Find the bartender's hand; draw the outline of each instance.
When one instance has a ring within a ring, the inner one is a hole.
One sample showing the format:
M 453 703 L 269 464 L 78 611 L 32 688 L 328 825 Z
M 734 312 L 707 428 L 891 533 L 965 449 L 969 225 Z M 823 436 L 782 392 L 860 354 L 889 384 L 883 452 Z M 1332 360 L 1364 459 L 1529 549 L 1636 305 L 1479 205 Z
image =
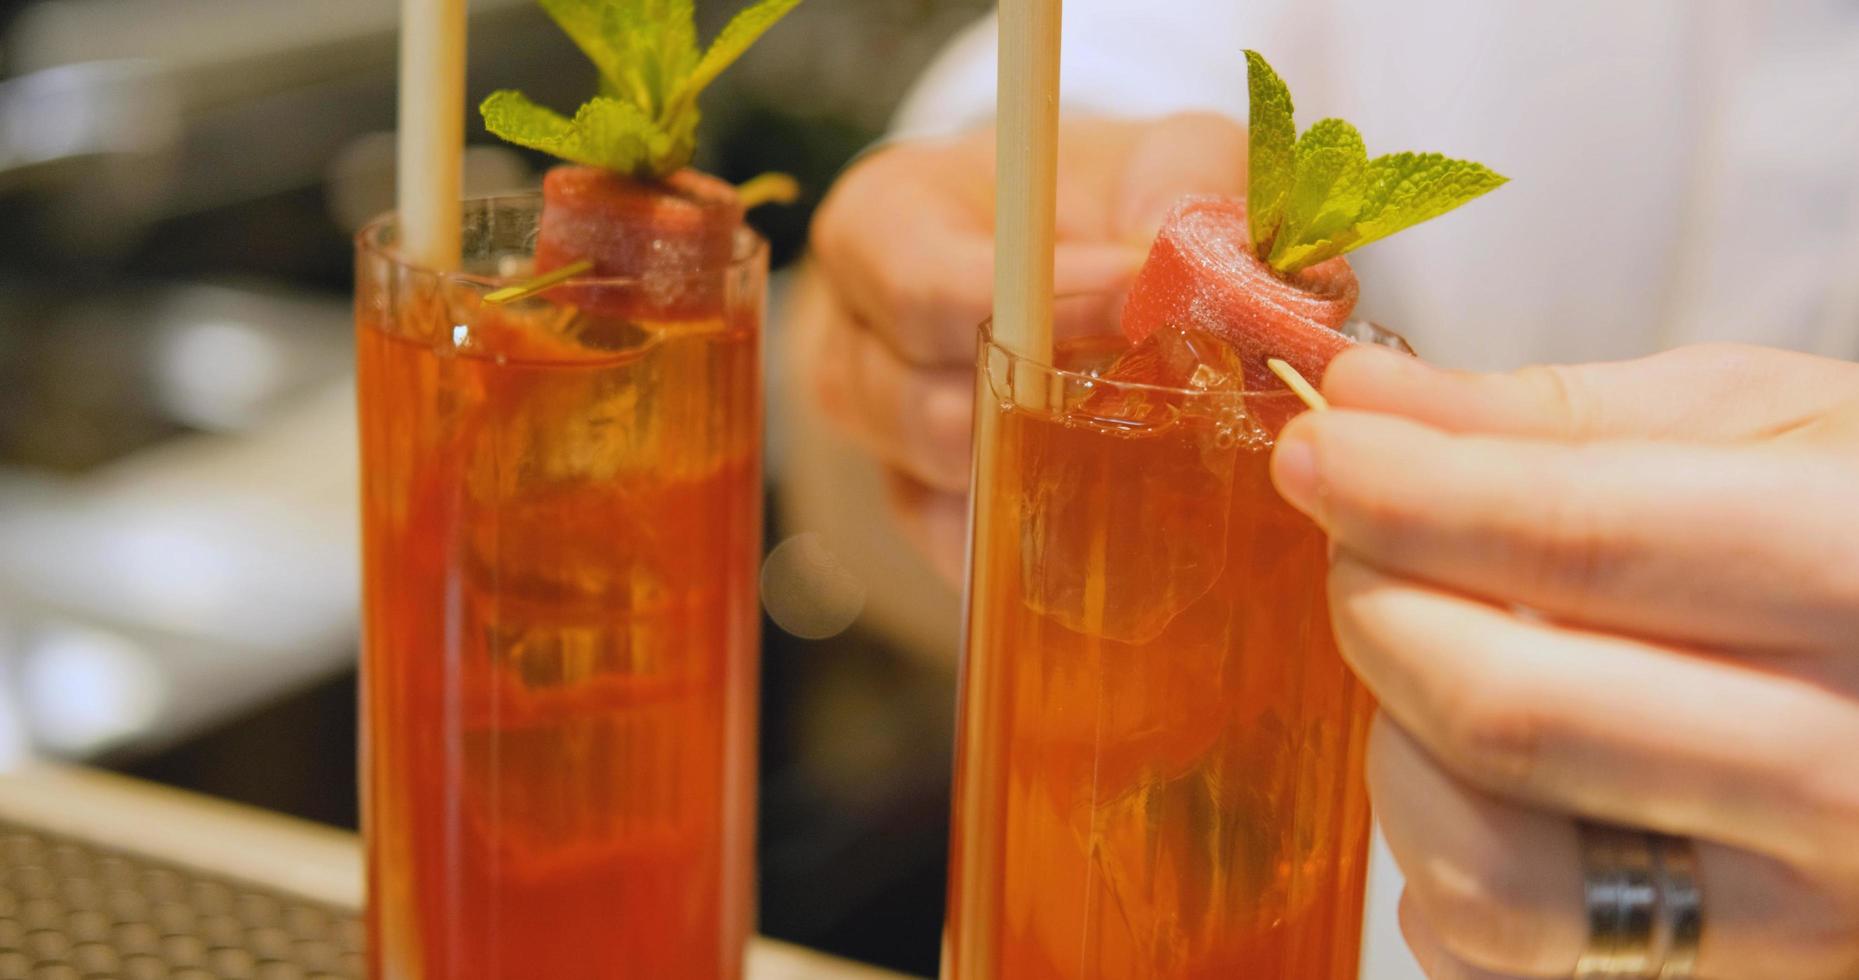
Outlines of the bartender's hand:
M 886 465 L 892 500 L 904 528 L 952 582 L 961 578 L 977 326 L 988 316 L 992 302 L 994 133 L 985 129 L 948 142 L 895 143 L 864 158 L 841 178 L 821 207 L 812 230 L 812 262 L 790 314 L 790 364 L 827 413 Z M 1195 113 L 1148 121 L 1068 120 L 1061 127 L 1055 274 L 1058 293 L 1126 290 L 1163 218 L 1181 195 L 1193 192 L 1239 194 L 1245 187 L 1246 136 L 1242 127 L 1223 117 Z
M 1755 348 L 1706 345 L 1633 362 L 1482 375 L 1452 373 L 1372 349 L 1344 353 L 1324 376 L 1336 412 L 1304 414 L 1284 430 L 1272 466 L 1281 493 L 1326 528 L 1336 547 L 1330 582 L 1334 624 L 1346 658 L 1379 698 L 1383 713 L 1371 737 L 1370 780 L 1379 819 L 1408 881 L 1401 921 L 1432 978 L 1568 977 L 1587 938 L 1575 817 L 1645 828 L 1696 839 L 1705 922 L 1698 977 L 1708 980 L 1845 980 L 1859 976 L 1859 365 Z

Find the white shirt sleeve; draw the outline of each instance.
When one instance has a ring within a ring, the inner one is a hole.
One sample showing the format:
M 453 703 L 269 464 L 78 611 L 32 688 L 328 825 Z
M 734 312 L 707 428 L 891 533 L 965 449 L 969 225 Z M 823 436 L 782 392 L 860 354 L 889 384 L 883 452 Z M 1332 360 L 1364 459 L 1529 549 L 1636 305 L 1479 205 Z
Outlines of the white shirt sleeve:
M 1133 0 L 1068 0 L 1063 11 L 1061 93 L 1067 113 L 1127 116 L 1150 116 L 1190 110 L 1216 111 L 1243 120 L 1247 108 L 1244 47 L 1270 48 L 1278 61 L 1289 0 L 1257 2 L 1178 0 L 1138 3 Z M 997 40 L 996 20 L 991 13 L 955 37 L 908 94 L 894 121 L 894 137 L 943 137 L 986 123 L 994 117 Z

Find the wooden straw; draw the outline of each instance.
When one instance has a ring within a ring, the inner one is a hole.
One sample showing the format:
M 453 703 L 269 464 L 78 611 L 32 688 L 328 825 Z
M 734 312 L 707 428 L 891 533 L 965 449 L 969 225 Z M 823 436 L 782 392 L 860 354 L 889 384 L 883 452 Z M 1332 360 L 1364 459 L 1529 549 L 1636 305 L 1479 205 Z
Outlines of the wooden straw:
M 1060 18 L 1060 0 L 999 0 L 999 42 L 993 339 L 1008 351 L 1043 364 L 1051 363 Z M 964 934 L 943 965 L 945 975 L 984 977 L 997 972 L 997 949 L 1004 926 L 999 909 L 998 866 L 1003 849 L 999 820 L 1007 805 L 997 781 L 977 770 L 979 754 L 971 751 L 960 773 L 956 874 L 951 883 L 951 926 Z M 982 740 L 1000 737 L 998 721 L 1005 704 L 1002 693 L 974 680 L 993 671 L 986 658 L 1011 658 L 1019 652 L 986 641 L 970 644 L 961 738 L 972 748 Z M 993 510 L 971 493 L 968 593 L 1003 587 L 988 579 L 986 549 L 1001 547 L 992 530 Z M 1000 439 L 998 413 L 978 412 L 974 474 L 981 488 L 996 470 Z M 1038 371 L 1014 372 L 1015 402 L 1043 408 L 1047 397 L 1046 375 Z M 996 626 L 977 622 L 971 624 L 971 640 Z M 972 604 L 971 615 L 982 616 L 986 603 Z
M 397 191 L 401 252 L 412 264 L 446 272 L 457 268 L 460 252 L 460 200 L 464 126 L 465 0 L 402 0 L 398 106 Z
M 996 342 L 1019 355 L 1049 365 L 1052 354 L 1053 253 L 1056 198 L 1061 6 L 1059 0 L 1001 0 L 999 7 L 999 50 L 997 107 L 996 244 L 993 331 Z
M 1267 358 L 1267 367 L 1296 394 L 1310 409 L 1318 411 L 1326 410 L 1330 407 L 1325 397 L 1294 367 L 1284 360 L 1277 358 Z

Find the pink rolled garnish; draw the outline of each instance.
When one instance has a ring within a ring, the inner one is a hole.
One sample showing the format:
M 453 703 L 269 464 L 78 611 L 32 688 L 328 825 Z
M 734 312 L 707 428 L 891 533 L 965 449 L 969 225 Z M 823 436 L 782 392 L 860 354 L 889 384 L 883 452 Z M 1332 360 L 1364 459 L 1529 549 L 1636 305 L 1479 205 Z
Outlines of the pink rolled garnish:
M 1270 357 L 1283 359 L 1312 381 L 1320 379 L 1330 359 L 1354 342 L 1337 330 L 1348 320 L 1359 296 L 1356 277 L 1345 259 L 1336 257 L 1284 277 L 1253 253 L 1243 199 L 1195 195 L 1181 201 L 1167 218 L 1134 282 L 1120 324 L 1131 342 L 1140 344 L 1161 327 L 1205 331 L 1221 337 L 1239 351 L 1247 392 L 1282 391 L 1283 385 L 1265 364 Z

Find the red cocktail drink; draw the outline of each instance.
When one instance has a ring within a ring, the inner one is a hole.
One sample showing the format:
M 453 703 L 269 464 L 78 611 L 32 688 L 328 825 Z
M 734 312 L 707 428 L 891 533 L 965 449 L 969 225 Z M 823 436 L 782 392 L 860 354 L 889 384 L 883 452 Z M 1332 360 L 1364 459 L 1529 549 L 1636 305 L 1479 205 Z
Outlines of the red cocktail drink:
M 977 383 L 976 460 L 965 651 L 944 980 L 1352 980 L 1357 974 L 1369 811 L 1361 769 L 1371 702 L 1338 655 L 1325 602 L 1326 546 L 1321 530 L 1278 498 L 1268 476 L 1271 442 L 1303 404 L 1278 379 L 1283 371 L 1316 383 L 1332 358 L 1355 342 L 1406 344 L 1350 317 L 1359 289 L 1345 253 L 1460 206 L 1505 182 L 1485 166 L 1436 154 L 1397 153 L 1370 158 L 1357 130 L 1331 118 L 1298 133 L 1289 89 L 1257 52 L 1247 52 L 1250 117 L 1246 198 L 1184 197 L 1166 219 L 1127 297 L 1062 300 L 1052 321 L 1001 324 L 1018 352 L 983 332 Z
M 383 980 L 459 980 L 527 977 L 736 979 L 751 912 L 757 616 L 753 581 L 760 543 L 760 352 L 766 252 L 753 233 L 738 231 L 732 255 L 675 273 L 677 292 L 710 298 L 670 319 L 612 315 L 572 301 L 636 292 L 638 282 L 581 280 L 506 306 L 486 303 L 500 267 L 523 267 L 535 236 L 538 198 L 466 202 L 464 274 L 440 274 L 400 260 L 391 219 L 363 231 L 358 250 L 357 329 L 364 514 L 363 779 L 372 975 Z
M 1371 701 L 1338 655 L 1327 621 L 1324 536 L 1276 495 L 1267 476 L 1273 425 L 1298 409 L 1285 389 L 1247 393 L 1242 366 L 1212 348 L 1173 386 L 1106 380 L 1105 373 L 1132 365 L 1131 344 L 1110 321 L 1098 330 L 1059 345 L 1053 365 L 1034 363 L 983 339 L 979 371 L 977 472 L 945 975 L 950 980 L 1227 980 L 1348 980 L 1357 968 L 1369 812 L 1361 765 Z M 1191 336 L 1173 354 L 1195 355 Z

